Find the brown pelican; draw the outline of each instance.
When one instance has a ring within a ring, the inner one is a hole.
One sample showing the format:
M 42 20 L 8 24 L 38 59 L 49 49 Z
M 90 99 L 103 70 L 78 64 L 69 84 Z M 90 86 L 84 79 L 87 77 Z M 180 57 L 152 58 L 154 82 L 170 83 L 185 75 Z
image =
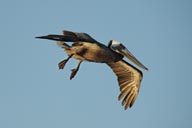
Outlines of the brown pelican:
M 134 57 L 123 44 L 117 41 L 111 40 L 108 45 L 109 46 L 106 46 L 100 43 L 94 39 L 89 35 L 85 33 L 81 33 L 69 31 L 63 31 L 63 35 L 55 35 L 53 34 L 45 36 L 35 37 L 37 38 L 55 40 L 60 47 L 64 48 L 64 51 L 68 54 L 68 58 L 63 60 L 58 64 L 59 68 L 59 69 L 63 69 L 65 65 L 67 62 L 71 57 L 76 59 L 79 60 L 77 67 L 73 69 L 72 70 L 70 78 L 71 79 L 74 77 L 79 69 L 80 65 L 83 61 L 95 62 L 102 63 L 106 63 L 113 71 L 116 74 L 120 88 L 120 94 L 117 100 L 121 100 L 123 97 L 122 105 L 125 106 L 125 109 L 132 106 L 134 103 L 138 94 L 142 77 L 142 72 L 138 69 L 124 60 L 123 59 L 124 56 L 131 60 L 134 63 L 138 66 L 146 70 L 148 70 L 145 66 Z M 73 44 L 71 45 L 66 44 L 65 42 L 73 42 Z

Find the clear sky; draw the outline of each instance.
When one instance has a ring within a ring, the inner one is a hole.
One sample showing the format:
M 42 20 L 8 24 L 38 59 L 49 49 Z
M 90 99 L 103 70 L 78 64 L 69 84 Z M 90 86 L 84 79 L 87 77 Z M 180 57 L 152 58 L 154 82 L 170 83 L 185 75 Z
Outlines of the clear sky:
M 127 127 L 132 128 L 192 128 L 192 93 L 191 74 L 192 56 L 192 2 L 189 0 L 119 0 L 114 1 L 108 0 L 78 0 L 49 0 L 45 1 L 35 0 L 1 0 L 0 5 L 0 60 L 0 127 L 3 128 L 100 128 L 123 128 Z M 120 41 L 145 65 L 150 69 L 148 72 L 143 71 L 144 75 L 139 95 L 133 107 L 125 112 L 117 98 L 120 92 L 116 78 L 111 69 L 104 64 L 98 64 L 85 62 L 81 65 L 80 70 L 75 78 L 71 81 L 69 80 L 70 70 L 76 66 L 77 61 L 72 60 L 68 63 L 63 71 L 59 71 L 57 66 L 58 62 L 67 57 L 63 50 L 57 46 L 53 41 L 35 39 L 34 37 L 49 34 L 59 34 L 65 29 L 80 32 L 85 32 L 91 35 L 97 40 L 105 44 L 111 39 Z

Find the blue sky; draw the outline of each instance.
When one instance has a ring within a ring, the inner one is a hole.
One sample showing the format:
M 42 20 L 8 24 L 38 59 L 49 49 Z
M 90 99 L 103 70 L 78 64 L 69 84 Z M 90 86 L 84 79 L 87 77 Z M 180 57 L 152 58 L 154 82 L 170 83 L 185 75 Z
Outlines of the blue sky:
M 192 34 L 192 2 L 189 0 L 133 0 L 106 1 L 100 0 L 95 1 L 85 0 L 78 1 L 70 0 L 49 0 L 45 1 L 35 0 L 31 1 L 21 0 L 14 1 L 6 0 L 0 1 L 0 11 L 1 19 L 0 30 L 1 36 L 0 40 L 1 44 L 0 51 L 1 64 L 0 69 L 0 127 L 5 128 L 41 128 L 86 127 L 96 128 L 101 127 L 109 127 L 113 128 L 120 127 L 148 128 L 152 127 L 161 128 L 179 128 L 183 127 L 188 128 L 192 127 L 192 109 L 191 76 L 192 54 L 191 50 Z M 52 41 L 35 39 L 34 37 L 52 33 L 59 34 L 65 29 L 80 32 L 85 32 L 91 35 L 97 40 L 105 44 L 112 39 L 120 41 L 145 65 L 150 69 L 148 72 L 143 71 L 144 75 L 139 95 L 133 107 L 125 112 L 120 102 L 116 100 L 119 93 L 119 87 L 115 76 L 108 66 L 104 64 L 87 63 L 89 62 L 82 63 L 80 70 L 75 78 L 71 81 L 69 80 L 70 70 L 76 66 L 77 61 L 72 60 L 68 63 L 63 71 L 58 71 L 57 63 L 68 56 Z

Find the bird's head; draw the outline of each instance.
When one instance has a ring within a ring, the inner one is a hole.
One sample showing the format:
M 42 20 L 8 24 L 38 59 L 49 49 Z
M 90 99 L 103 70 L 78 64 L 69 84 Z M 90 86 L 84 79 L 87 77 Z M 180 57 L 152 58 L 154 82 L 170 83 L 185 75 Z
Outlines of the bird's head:
M 146 70 L 148 70 L 148 68 L 143 65 L 140 61 L 138 61 L 134 55 L 121 43 L 117 41 L 111 40 L 110 39 L 110 43 L 109 41 L 108 47 L 115 52 L 122 55 L 126 57 L 135 64 L 140 67 Z

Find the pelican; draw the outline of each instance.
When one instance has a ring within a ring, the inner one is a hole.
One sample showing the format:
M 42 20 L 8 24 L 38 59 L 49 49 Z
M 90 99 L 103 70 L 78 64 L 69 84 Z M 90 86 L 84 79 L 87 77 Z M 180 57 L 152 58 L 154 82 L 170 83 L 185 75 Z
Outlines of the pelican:
M 102 63 L 106 63 L 113 71 L 116 74 L 120 89 L 120 93 L 118 97 L 118 100 L 124 99 L 122 101 L 122 106 L 124 106 L 124 109 L 131 108 L 135 101 L 139 92 L 140 86 L 141 81 L 143 76 L 142 72 L 134 66 L 122 59 L 126 57 L 135 64 L 141 68 L 145 70 L 148 70 L 140 61 L 136 59 L 132 53 L 121 43 L 117 41 L 111 40 L 109 42 L 107 47 L 96 40 L 86 33 L 74 32 L 65 30 L 62 35 L 48 34 L 50 35 L 36 37 L 36 38 L 53 40 L 57 41 L 57 45 L 65 49 L 63 50 L 67 53 L 68 57 L 60 62 L 58 64 L 59 69 L 63 69 L 65 65 L 71 57 L 79 61 L 76 68 L 72 69 L 71 71 L 70 79 L 74 78 L 74 77 L 78 71 L 82 62 L 84 61 Z M 73 42 L 71 46 L 64 42 L 66 42 Z

